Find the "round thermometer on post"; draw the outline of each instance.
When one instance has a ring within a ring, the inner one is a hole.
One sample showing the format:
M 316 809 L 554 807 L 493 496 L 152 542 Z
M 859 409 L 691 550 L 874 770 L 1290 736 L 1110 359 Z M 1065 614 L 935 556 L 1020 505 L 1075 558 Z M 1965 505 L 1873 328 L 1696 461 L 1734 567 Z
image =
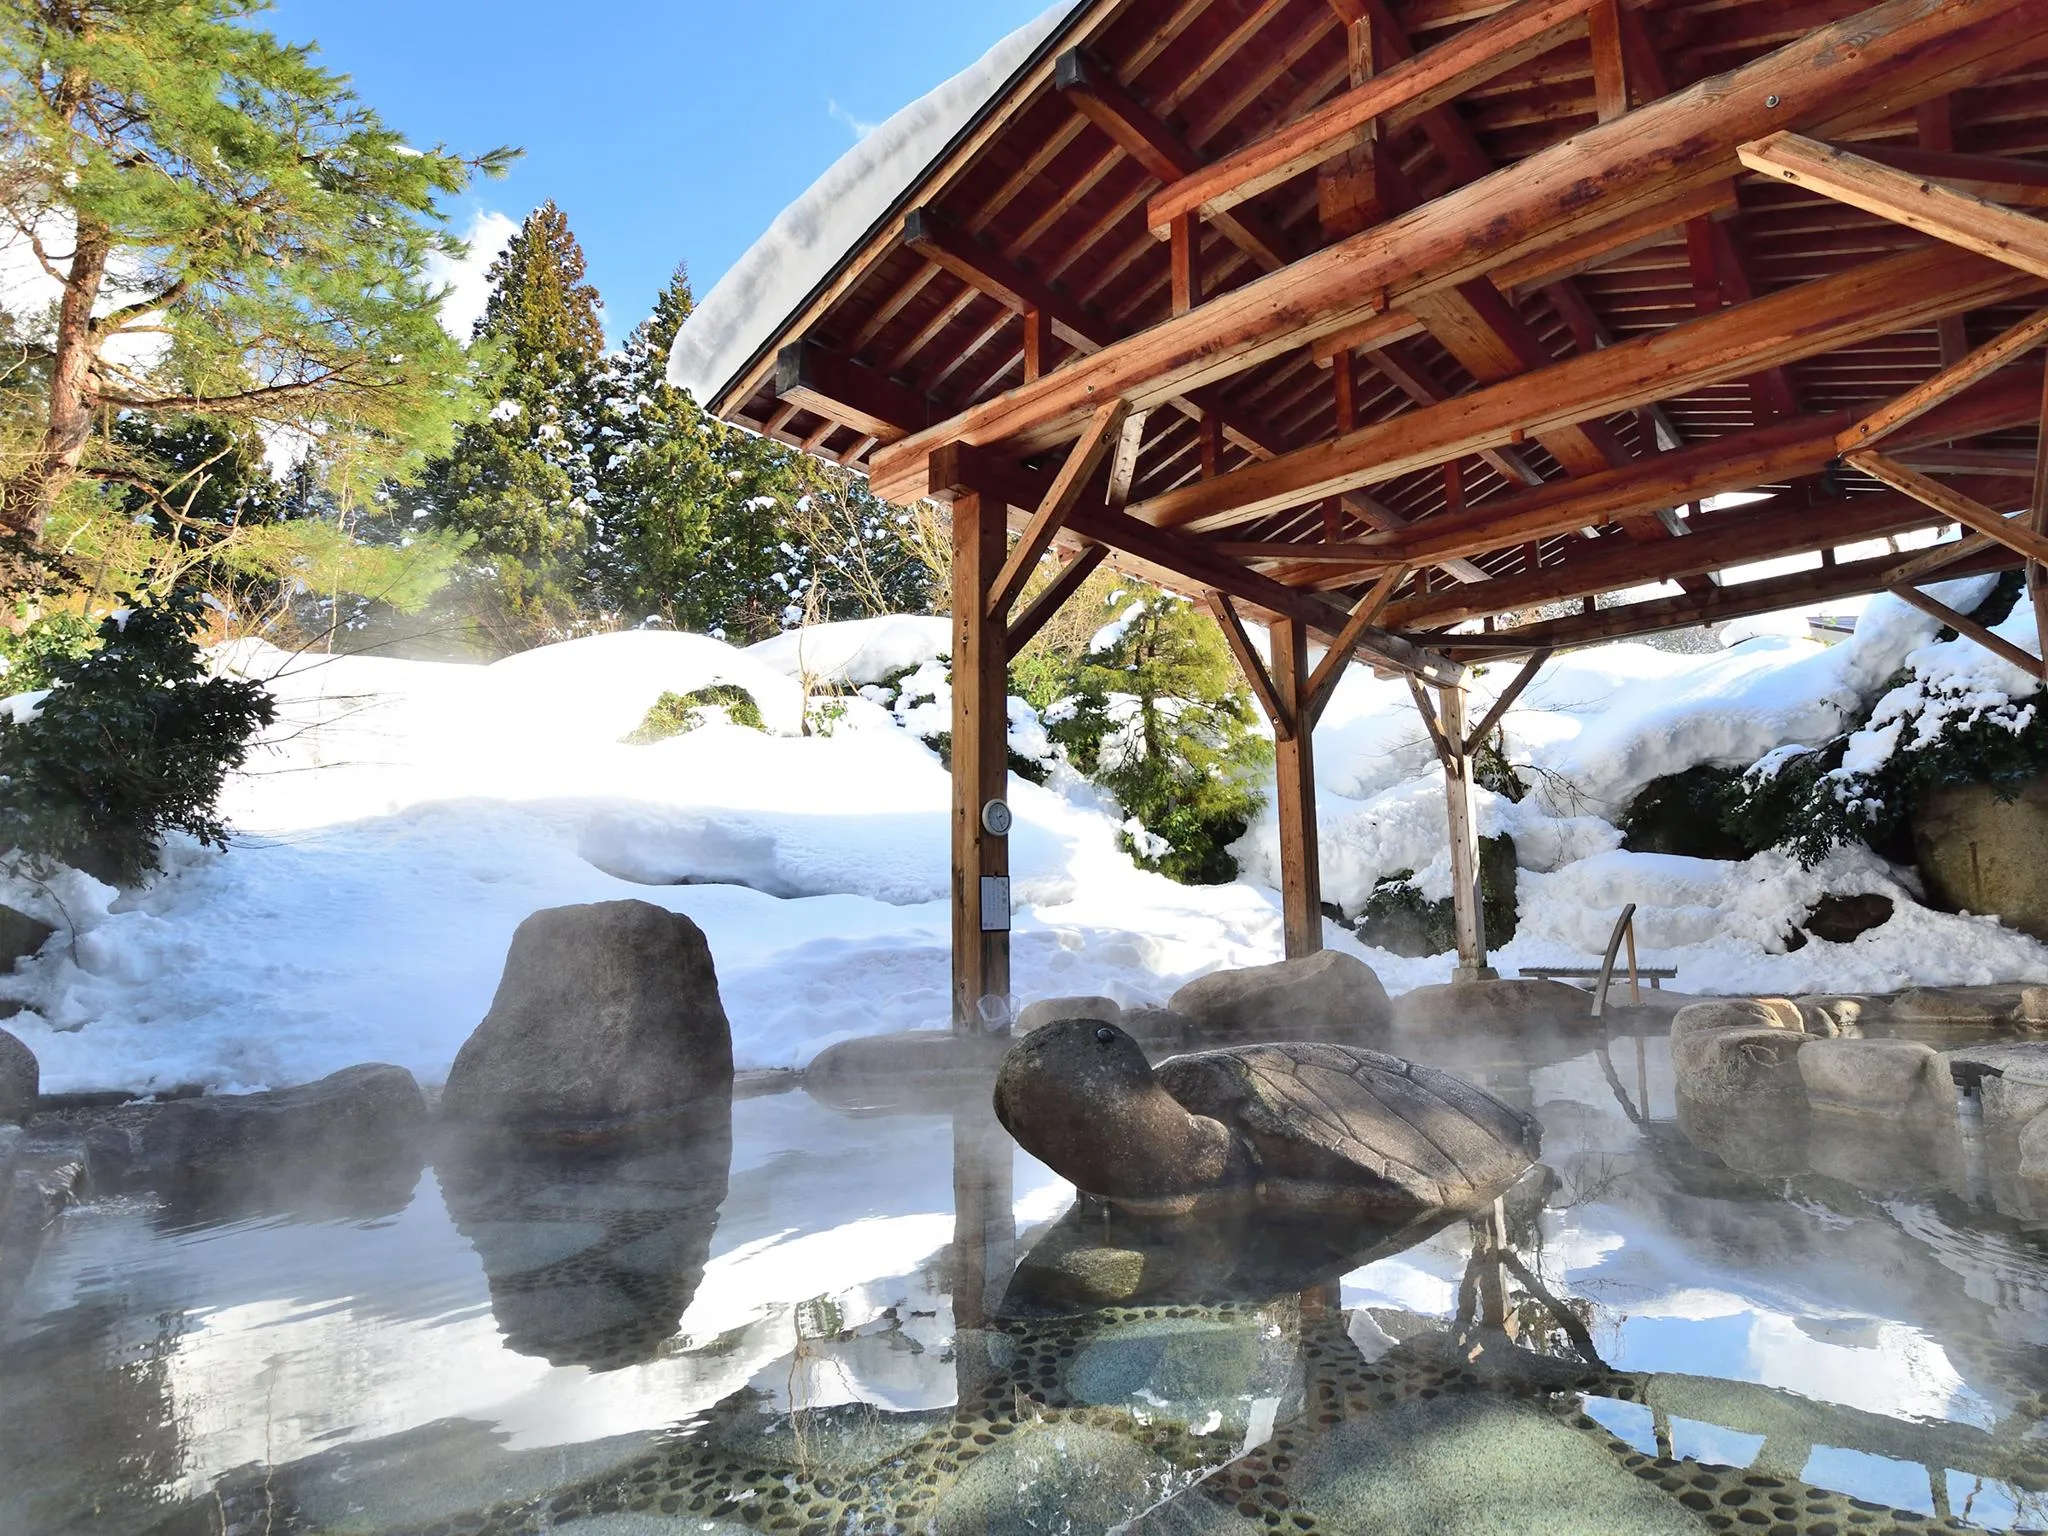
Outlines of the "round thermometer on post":
M 981 813 L 981 825 L 990 836 L 1003 837 L 1008 835 L 1014 823 L 1013 812 L 1003 799 L 992 799 L 985 804 Z

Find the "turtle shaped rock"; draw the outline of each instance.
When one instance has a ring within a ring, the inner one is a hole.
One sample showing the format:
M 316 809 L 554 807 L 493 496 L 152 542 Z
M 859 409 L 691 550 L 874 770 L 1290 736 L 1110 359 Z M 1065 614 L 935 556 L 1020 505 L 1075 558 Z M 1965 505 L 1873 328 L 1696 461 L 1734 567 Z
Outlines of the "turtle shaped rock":
M 1366 1049 L 1318 1043 L 1263 1044 L 1178 1056 L 1152 1069 L 1136 1042 L 1119 1027 L 1093 1020 L 1063 1020 L 1038 1028 L 1011 1050 L 999 1069 L 994 1094 L 995 1114 L 1020 1145 L 1088 1193 L 1136 1214 L 1170 1215 L 1249 1205 L 1365 1209 L 1392 1214 L 1473 1205 L 1506 1188 L 1532 1164 L 1540 1149 L 1540 1129 L 1531 1117 L 1450 1073 Z

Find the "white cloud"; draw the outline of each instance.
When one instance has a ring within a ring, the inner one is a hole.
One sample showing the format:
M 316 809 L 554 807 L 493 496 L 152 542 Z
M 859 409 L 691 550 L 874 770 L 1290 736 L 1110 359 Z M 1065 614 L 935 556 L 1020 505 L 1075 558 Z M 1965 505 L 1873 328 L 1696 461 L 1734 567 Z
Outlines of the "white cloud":
M 436 253 L 428 256 L 428 278 L 444 290 L 439 317 L 445 330 L 462 342 L 468 342 L 488 303 L 490 289 L 487 273 L 492 262 L 519 229 L 519 222 L 495 210 L 478 210 L 462 237 L 467 246 L 467 255 L 458 261 Z
M 861 119 L 842 106 L 834 99 L 828 99 L 828 110 L 831 116 L 849 129 L 856 141 L 865 140 L 879 125 L 875 122 Z

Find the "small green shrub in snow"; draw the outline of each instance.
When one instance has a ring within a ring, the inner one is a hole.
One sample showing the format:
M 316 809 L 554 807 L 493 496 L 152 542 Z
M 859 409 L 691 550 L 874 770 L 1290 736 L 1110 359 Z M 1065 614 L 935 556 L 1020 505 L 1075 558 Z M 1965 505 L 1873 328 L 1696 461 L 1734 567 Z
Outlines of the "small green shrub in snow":
M 722 709 L 733 724 L 756 730 L 765 730 L 765 724 L 757 702 L 743 686 L 728 684 L 714 684 L 685 694 L 664 692 L 650 710 L 641 725 L 624 740 L 629 744 L 651 744 L 699 729 L 705 722 L 705 710 Z
M 0 627 L 0 697 L 41 690 L 51 686 L 53 668 L 66 661 L 84 656 L 98 645 L 100 626 L 82 615 L 58 611 L 32 620 L 17 634 Z
M 99 628 L 95 649 L 46 661 L 49 694 L 35 710 L 0 718 L 0 858 L 34 872 L 65 863 L 114 884 L 131 885 L 160 868 L 161 841 L 171 831 L 184 831 L 208 845 L 225 847 L 228 829 L 214 810 L 227 775 L 244 761 L 254 735 L 275 718 L 275 705 L 264 688 L 253 682 L 211 676 L 197 638 L 203 628 L 204 599 L 182 590 L 161 601 L 110 617 Z

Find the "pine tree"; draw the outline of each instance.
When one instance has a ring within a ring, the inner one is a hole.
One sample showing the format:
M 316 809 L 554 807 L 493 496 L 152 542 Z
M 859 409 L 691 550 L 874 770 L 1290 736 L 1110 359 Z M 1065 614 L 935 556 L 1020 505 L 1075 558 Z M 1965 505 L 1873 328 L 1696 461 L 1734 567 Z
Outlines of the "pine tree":
M 11 416 L 0 482 L 0 525 L 31 546 L 42 540 L 53 511 L 82 478 L 158 493 L 152 469 L 104 458 L 110 422 L 137 416 L 230 418 L 255 427 L 312 429 L 343 416 L 362 441 L 395 459 L 442 431 L 460 405 L 461 353 L 440 328 L 424 265 L 430 252 L 460 250 L 444 229 L 437 200 L 510 160 L 503 150 L 473 160 L 408 145 L 303 48 L 248 24 L 265 0 L 43 0 L 0 6 L 0 215 L 20 234 L 56 296 L 45 315 L 16 318 L 36 401 L 32 434 Z
M 403 500 L 439 528 L 469 536 L 478 575 L 495 603 L 522 628 L 548 634 L 573 628 L 594 596 L 588 563 L 596 484 L 590 447 L 599 429 L 603 340 L 598 292 L 585 282 L 586 261 L 565 217 L 551 200 L 533 212 L 489 268 L 492 293 L 474 336 L 495 381 L 498 400 L 484 418 L 460 425 L 450 453 L 429 463 Z

